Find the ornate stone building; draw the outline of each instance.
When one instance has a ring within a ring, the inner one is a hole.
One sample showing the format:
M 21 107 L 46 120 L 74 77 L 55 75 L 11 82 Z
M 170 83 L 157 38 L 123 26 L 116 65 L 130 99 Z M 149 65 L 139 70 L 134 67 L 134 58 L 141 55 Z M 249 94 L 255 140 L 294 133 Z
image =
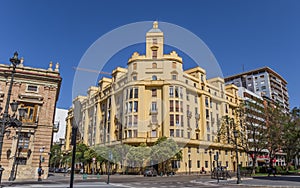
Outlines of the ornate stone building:
M 168 54 L 163 54 L 164 40 L 164 34 L 158 27 L 158 23 L 154 21 L 153 28 L 146 33 L 146 54 L 144 55 L 134 52 L 127 64 L 127 68 L 116 67 L 112 73 L 112 78 L 103 78 L 99 81 L 98 86 L 90 86 L 86 96 L 80 96 L 75 99 L 82 103 L 82 121 L 79 128 L 83 142 L 89 146 L 126 144 L 137 146 L 141 143 L 145 143 L 150 147 L 161 136 L 171 137 L 181 145 L 185 145 L 182 149 L 183 159 L 175 165 L 178 173 L 186 173 L 188 168 L 193 174 L 203 169 L 208 172 L 215 164 L 211 159 L 214 154 L 219 153 L 219 165 L 227 166 L 229 170 L 234 170 L 235 162 L 234 148 L 230 145 L 223 144 L 218 141 L 218 131 L 221 125 L 221 120 L 226 115 L 235 119 L 234 109 L 239 105 L 239 99 L 237 94 L 238 88 L 233 85 L 225 86 L 223 78 L 206 79 L 206 71 L 200 67 L 183 70 L 183 59 L 174 51 Z M 71 121 L 73 116 L 71 108 L 67 119 L 66 142 L 66 150 L 70 149 Z M 245 166 L 247 156 L 242 152 L 240 159 Z M 149 166 L 151 161 L 146 161 L 145 165 Z
M 54 123 L 55 109 L 59 94 L 62 79 L 59 72 L 59 64 L 57 63 L 54 69 L 51 61 L 48 69 L 42 69 L 23 66 L 23 60 L 21 60 L 21 64 L 17 66 L 12 89 L 12 93 L 10 102 L 17 101 L 20 107 L 26 108 L 25 118 L 24 116 L 21 120 L 23 125 L 19 128 L 8 127 L 5 132 L 4 138 L 4 142 L 2 150 L 1 164 L 4 169 L 2 179 L 7 181 L 14 166 L 15 174 L 15 179 L 29 179 L 38 178 L 37 170 L 40 164 L 44 171 L 43 179 L 48 177 L 49 152 L 52 142 L 53 132 L 57 131 L 58 127 Z M 4 109 L 11 77 L 12 67 L 8 65 L 0 64 L 0 104 Z M 13 114 L 10 107 L 9 114 Z M 15 159 L 15 165 L 13 164 Z

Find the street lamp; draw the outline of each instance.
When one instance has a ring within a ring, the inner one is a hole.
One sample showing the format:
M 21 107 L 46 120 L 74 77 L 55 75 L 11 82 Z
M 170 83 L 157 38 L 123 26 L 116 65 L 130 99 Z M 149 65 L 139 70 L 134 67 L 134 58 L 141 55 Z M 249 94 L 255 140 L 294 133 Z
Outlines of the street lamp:
M 43 147 L 39 149 L 40 155 L 39 166 L 41 169 L 42 165 L 43 160 L 44 162 L 42 154 L 44 153 L 45 147 L 44 145 Z
M 209 153 L 210 157 L 210 168 L 211 178 L 212 176 L 212 151 L 210 149 Z
M 70 181 L 70 188 L 73 188 L 74 177 L 75 163 L 76 145 L 76 139 L 78 130 L 78 126 L 81 121 L 81 105 L 80 101 L 76 100 L 75 102 L 74 100 L 74 106 L 73 115 L 74 113 L 72 124 L 72 139 L 71 144 L 73 145 L 72 154 L 71 170 Z
M 241 183 L 240 182 L 240 175 L 239 162 L 238 151 L 237 140 L 238 136 L 238 132 L 239 131 L 235 130 L 233 132 L 235 140 L 236 150 L 236 154 L 237 168 L 237 184 Z
M 45 146 L 43 146 L 43 147 L 39 149 L 40 154 L 39 158 L 39 162 L 38 175 L 38 181 L 42 181 L 41 175 L 43 174 L 42 165 L 42 161 L 43 163 L 44 159 L 42 155 L 45 149 Z
M 21 121 L 24 116 L 25 116 L 26 110 L 25 108 L 19 108 L 18 111 L 19 111 L 20 125 L 18 128 L 19 129 L 17 135 L 17 140 L 16 149 L 13 159 L 13 163 L 9 179 L 9 181 L 14 181 L 16 178 L 15 173 L 16 157 L 17 153 L 19 154 L 22 148 L 23 147 L 19 147 L 19 142 L 21 130 L 21 125 L 22 125 Z M 11 107 L 13 112 L 15 113 L 17 109 L 18 105 L 18 103 L 14 101 L 14 102 L 11 103 Z M 17 118 L 15 121 L 18 120 Z
M 15 120 L 14 115 L 11 117 L 8 113 L 10 101 L 12 90 L 13 83 L 16 66 L 20 64 L 22 60 L 18 59 L 18 54 L 16 51 L 14 54 L 14 57 L 10 58 L 10 62 L 12 63 L 12 67 L 11 78 L 7 96 L 5 107 L 1 120 L 1 124 L 0 141 L 0 162 L 1 160 L 3 144 L 3 140 L 6 128 L 9 127 L 17 127 L 21 126 L 22 123 L 19 121 Z M 2 171 L 4 170 L 2 167 L 2 165 L 0 165 L 0 183 L 1 185 L 2 175 Z M 11 110 L 15 110 L 16 112 L 16 108 L 15 108 Z M 14 107 L 16 106 L 11 106 Z

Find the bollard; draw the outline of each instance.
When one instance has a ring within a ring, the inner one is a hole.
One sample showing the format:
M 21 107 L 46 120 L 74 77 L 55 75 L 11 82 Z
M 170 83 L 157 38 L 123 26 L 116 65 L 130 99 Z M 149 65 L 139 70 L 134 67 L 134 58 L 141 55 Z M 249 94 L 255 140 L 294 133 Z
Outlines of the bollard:
M 86 180 L 87 178 L 87 174 L 85 172 L 83 175 L 83 179 Z
M 100 174 L 98 172 L 97 177 L 97 179 L 100 179 Z

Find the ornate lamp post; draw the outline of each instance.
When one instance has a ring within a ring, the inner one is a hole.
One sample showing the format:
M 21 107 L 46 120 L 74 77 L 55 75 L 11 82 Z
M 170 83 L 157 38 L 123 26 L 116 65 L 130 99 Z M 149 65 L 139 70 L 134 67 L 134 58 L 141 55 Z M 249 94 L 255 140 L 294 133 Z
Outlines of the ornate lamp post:
M 236 154 L 237 168 L 237 184 L 241 183 L 240 182 L 240 173 L 239 162 L 238 151 L 237 140 L 238 136 L 238 132 L 239 131 L 235 130 L 233 132 L 235 140 L 236 150 Z
M 73 188 L 74 177 L 75 163 L 76 145 L 76 139 L 78 130 L 78 126 L 81 121 L 81 105 L 80 101 L 76 100 L 75 102 L 74 100 L 74 113 L 72 125 L 72 139 L 71 144 L 73 145 L 72 154 L 71 170 L 70 181 L 70 188 Z
M 8 114 L 10 101 L 12 90 L 13 83 L 16 66 L 20 64 L 21 62 L 19 58 L 18 60 L 18 54 L 16 51 L 14 54 L 14 57 L 10 58 L 10 62 L 12 63 L 12 67 L 13 69 L 11 73 L 11 78 L 7 96 L 5 107 L 2 118 L 1 119 L 1 123 L 0 142 L 0 162 L 1 160 L 3 144 L 3 140 L 6 128 L 11 126 L 14 127 L 18 127 L 22 125 L 22 123 L 13 117 L 12 117 Z M 2 175 L 2 171 L 4 170 L 0 164 L 0 183 L 1 185 Z M 11 109 L 16 111 L 17 106 L 16 108 L 13 109 Z
M 19 125 L 18 130 L 19 128 L 18 133 L 17 140 L 16 149 L 13 159 L 13 163 L 9 179 L 9 181 L 14 181 L 16 177 L 15 176 L 15 170 L 16 160 L 16 156 L 18 151 L 21 152 L 19 151 L 23 148 L 19 147 L 19 142 L 21 129 L 21 125 L 20 127 Z M 18 110 L 19 112 L 19 116 L 20 120 L 25 116 L 26 110 L 25 108 L 20 108 Z M 11 107 L 13 112 L 15 113 L 17 109 L 18 105 L 18 103 L 14 101 L 14 102 L 11 103 Z

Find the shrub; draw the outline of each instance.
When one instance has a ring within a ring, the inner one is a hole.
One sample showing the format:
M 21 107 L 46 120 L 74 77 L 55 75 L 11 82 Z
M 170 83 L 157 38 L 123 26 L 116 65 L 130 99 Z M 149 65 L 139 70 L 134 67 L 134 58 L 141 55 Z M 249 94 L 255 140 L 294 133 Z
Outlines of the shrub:
M 291 165 L 292 166 L 288 166 L 288 171 L 294 171 L 295 169 L 295 167 Z
M 275 167 L 276 171 L 277 174 L 281 174 L 285 173 L 285 172 L 281 166 L 277 166 Z
M 261 173 L 261 169 L 262 167 L 261 166 L 257 166 L 255 170 L 255 173 Z

